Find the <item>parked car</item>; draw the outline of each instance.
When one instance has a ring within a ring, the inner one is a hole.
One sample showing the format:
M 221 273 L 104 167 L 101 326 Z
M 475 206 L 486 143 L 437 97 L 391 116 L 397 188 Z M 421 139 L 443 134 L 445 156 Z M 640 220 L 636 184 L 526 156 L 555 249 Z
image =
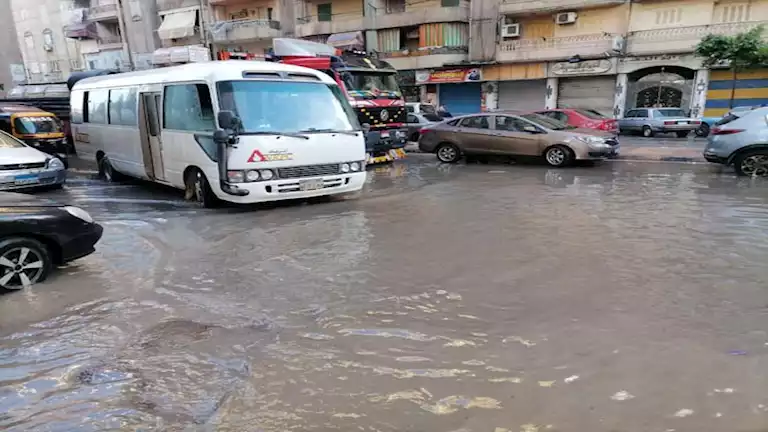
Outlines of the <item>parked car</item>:
M 517 111 L 499 111 L 494 113 L 466 115 L 422 129 L 418 147 L 424 152 L 436 153 L 438 160 L 445 163 L 456 163 L 465 155 L 480 156 L 502 156 L 543 158 L 549 165 L 557 167 L 566 166 L 576 160 L 598 160 L 618 154 L 620 145 L 614 134 L 588 129 L 575 128 L 553 119 L 534 113 L 528 113 Z
M 618 129 L 616 120 L 591 109 L 567 108 L 561 109 L 553 109 L 537 111 L 540 114 L 546 116 L 575 127 L 580 128 L 596 129 L 613 133 L 617 133 Z
M 742 106 L 740 107 L 735 107 L 732 109 L 722 117 L 705 117 L 701 118 L 701 124 L 695 132 L 697 136 L 702 137 L 707 137 L 713 127 L 717 126 L 719 122 L 728 117 L 732 115 L 736 115 L 741 116 L 747 112 L 760 107 L 761 106 Z
M 687 136 L 691 131 L 695 131 L 700 126 L 701 122 L 699 119 L 691 118 L 685 114 L 683 110 L 679 108 L 638 108 L 627 111 L 623 119 L 618 120 L 618 125 L 620 133 L 632 133 L 639 132 L 645 137 L 652 137 L 657 133 L 674 133 L 681 138 Z
M 0 130 L 0 190 L 5 190 L 39 188 L 59 188 L 65 183 L 67 174 L 64 163 L 58 158 L 42 152 L 31 147 L 10 135 Z
M 407 116 L 408 136 L 408 140 L 415 142 L 419 140 L 420 130 L 424 128 L 432 125 L 436 123 L 436 121 L 431 121 L 423 114 L 416 114 L 408 113 Z
M 731 113 L 712 129 L 703 156 L 709 162 L 733 166 L 738 175 L 768 177 L 768 143 L 765 138 L 768 134 L 768 107 L 762 107 L 754 110 L 736 113 Z
M 24 194 L 0 192 L 0 211 L 4 215 L 0 222 L 0 290 L 17 290 L 46 279 L 53 267 L 88 255 L 94 252 L 94 246 L 102 236 L 103 228 L 93 220 L 87 212 L 79 208 Z
M 425 103 L 411 102 L 407 102 L 406 105 L 406 109 L 408 113 L 417 114 L 423 115 L 428 121 L 438 122 L 444 119 L 439 115 L 435 106 L 430 104 Z

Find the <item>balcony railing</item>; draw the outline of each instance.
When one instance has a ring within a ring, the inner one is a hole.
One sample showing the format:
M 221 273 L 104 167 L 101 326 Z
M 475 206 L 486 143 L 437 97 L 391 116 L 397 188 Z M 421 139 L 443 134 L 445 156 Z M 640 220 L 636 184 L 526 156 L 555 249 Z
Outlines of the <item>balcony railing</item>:
M 200 0 L 157 0 L 157 7 L 158 11 L 164 11 L 183 8 L 192 7 L 200 7 L 201 3 Z
M 593 34 L 591 35 L 575 36 L 571 37 L 526 39 L 506 41 L 499 44 L 498 60 L 504 62 L 517 62 L 551 60 L 565 60 L 577 55 L 583 58 L 587 58 L 595 56 L 601 56 L 606 52 L 611 51 L 614 46 L 616 36 L 608 34 Z
M 100 36 L 97 42 L 98 49 L 113 49 L 122 48 L 122 38 L 118 35 L 112 35 L 108 36 Z
M 89 10 L 88 16 L 89 20 L 94 21 L 109 19 L 117 19 L 118 7 L 116 3 L 114 4 L 103 4 L 92 6 Z
M 442 67 L 447 64 L 453 64 L 462 62 L 467 60 L 468 47 L 463 46 L 457 47 L 443 47 L 429 48 L 414 50 L 402 50 L 387 52 L 380 52 L 379 57 L 385 60 L 398 70 L 427 69 Z
M 382 9 L 376 14 L 372 27 L 379 29 L 415 26 L 420 24 L 450 22 L 469 22 L 469 1 L 462 0 L 458 6 L 452 7 L 444 7 L 424 6 L 423 3 L 415 2 L 405 5 L 403 10 L 396 8 L 388 10 Z
M 353 12 L 333 15 L 330 21 L 319 21 L 317 16 L 310 16 L 297 18 L 295 33 L 296 37 L 304 37 L 318 35 L 328 35 L 328 34 L 360 31 L 365 29 L 365 24 L 362 10 L 358 12 Z
M 758 21 L 754 22 L 727 23 L 697 26 L 670 28 L 630 32 L 627 38 L 627 54 L 684 53 L 694 51 L 695 47 L 702 38 L 708 34 L 727 35 L 733 35 L 747 31 L 758 26 L 768 24 L 768 21 Z
M 242 42 L 263 39 L 268 39 L 281 36 L 279 21 L 266 20 L 241 19 L 214 23 L 210 27 L 210 32 L 213 42 L 221 43 L 232 42 Z
M 519 14 L 528 13 L 551 12 L 569 9 L 578 9 L 618 5 L 628 3 L 628 0 L 503 0 L 500 6 L 500 13 L 505 14 Z

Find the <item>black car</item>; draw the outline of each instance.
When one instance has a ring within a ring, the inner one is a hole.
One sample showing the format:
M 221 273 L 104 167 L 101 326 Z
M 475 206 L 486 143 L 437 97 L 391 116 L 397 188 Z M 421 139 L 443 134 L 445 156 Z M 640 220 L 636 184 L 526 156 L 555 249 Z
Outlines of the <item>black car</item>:
M 24 194 L 8 193 L 0 193 L 0 290 L 17 290 L 44 280 L 49 274 L 53 267 L 89 255 L 95 251 L 94 246 L 101 238 L 103 230 L 102 226 L 94 222 L 87 212 L 79 208 Z

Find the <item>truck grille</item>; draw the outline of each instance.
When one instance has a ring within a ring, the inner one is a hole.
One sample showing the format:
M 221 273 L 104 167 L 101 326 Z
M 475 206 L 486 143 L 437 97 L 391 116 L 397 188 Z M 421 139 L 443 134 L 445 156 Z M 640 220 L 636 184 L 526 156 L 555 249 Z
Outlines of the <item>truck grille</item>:
M 3 171 L 12 170 L 33 169 L 44 168 L 46 164 L 45 162 L 40 162 L 38 163 L 32 163 L 16 164 L 0 165 L 0 170 Z
M 337 174 L 340 172 L 339 164 L 328 164 L 324 165 L 297 166 L 295 167 L 278 168 L 278 177 L 281 179 L 285 179 L 307 177 L 319 176 Z
M 393 123 L 406 123 L 407 115 L 405 107 L 364 107 L 362 108 L 357 108 L 358 121 L 362 124 L 368 123 L 372 126 L 380 126 Z M 387 111 L 386 120 L 382 120 L 382 112 L 386 110 Z

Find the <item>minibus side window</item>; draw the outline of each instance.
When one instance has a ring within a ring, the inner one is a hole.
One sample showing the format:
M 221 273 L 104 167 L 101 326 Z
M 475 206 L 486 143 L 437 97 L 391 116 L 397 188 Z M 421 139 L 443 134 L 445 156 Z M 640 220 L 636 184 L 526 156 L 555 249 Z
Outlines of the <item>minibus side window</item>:
M 87 119 L 88 123 L 103 124 L 107 124 L 107 107 L 109 94 L 108 90 L 92 90 L 87 93 L 88 114 Z
M 209 87 L 205 84 L 183 84 L 181 85 L 170 85 L 165 88 L 163 107 L 164 129 L 187 131 L 215 131 L 215 123 L 212 102 Z

